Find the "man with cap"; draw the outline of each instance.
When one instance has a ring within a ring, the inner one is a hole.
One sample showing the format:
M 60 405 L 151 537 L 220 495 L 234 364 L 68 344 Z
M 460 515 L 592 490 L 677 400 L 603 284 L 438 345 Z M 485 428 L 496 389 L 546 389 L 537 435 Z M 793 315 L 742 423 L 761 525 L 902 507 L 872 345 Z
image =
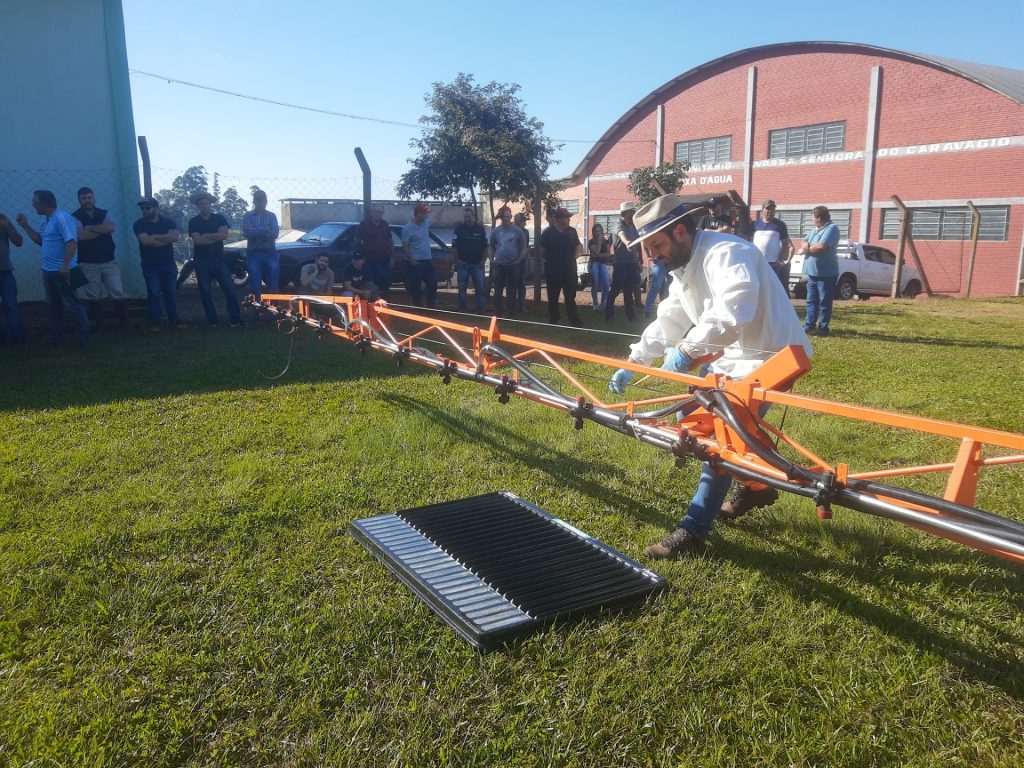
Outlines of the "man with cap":
M 229 224 L 223 216 L 212 212 L 213 196 L 206 191 L 191 195 L 190 201 L 199 209 L 199 214 L 189 220 L 189 232 L 194 244 L 194 263 L 201 301 L 209 326 L 216 326 L 219 318 L 211 296 L 212 281 L 217 280 L 223 292 L 231 327 L 241 327 L 245 325 L 240 316 L 240 309 L 231 272 L 224 258 L 224 243 L 229 233 Z
M 695 218 L 704 206 L 690 207 L 677 195 L 665 195 L 644 206 L 636 214 L 637 239 L 653 258 L 664 258 L 673 278 L 667 298 L 659 304 L 657 316 L 630 350 L 629 361 L 643 365 L 664 356 L 663 369 L 684 373 L 709 362 L 709 370 L 734 378 L 746 377 L 776 352 L 798 343 L 811 355 L 808 339 L 786 293 L 755 246 L 734 235 L 698 230 Z M 757 507 L 771 504 L 778 496 L 774 489 L 741 485 L 732 501 L 723 506 L 732 478 L 704 462 L 698 488 L 679 527 L 660 542 L 647 548 L 648 557 L 669 558 L 701 552 L 718 514 L 734 519 Z M 614 373 L 608 389 L 621 395 L 634 374 L 622 368 Z
M 729 201 L 728 197 L 712 197 L 707 204 L 707 211 L 700 219 L 698 223 L 698 228 L 707 231 L 725 232 L 732 233 L 733 230 L 731 218 L 725 210 L 725 203 Z
M 527 245 L 523 230 L 512 222 L 512 212 L 510 206 L 504 205 L 498 211 L 499 225 L 490 232 L 490 248 L 492 256 L 492 285 L 494 293 L 495 314 L 501 315 L 504 311 L 503 294 L 508 298 L 508 314 L 515 318 L 518 307 L 518 279 L 519 265 L 526 259 Z
M 620 216 L 616 231 L 613 237 L 612 278 L 610 291 L 605 308 L 605 319 L 610 322 L 614 317 L 614 307 L 617 296 L 622 293 L 626 317 L 632 323 L 635 319 L 634 299 L 636 290 L 640 282 L 639 257 L 640 249 L 639 245 L 630 245 L 637 237 L 636 227 L 632 224 L 636 205 L 631 201 L 626 201 L 620 204 Z
M 369 301 L 377 301 L 380 297 L 379 290 L 372 280 L 373 275 L 371 270 L 367 265 L 365 257 L 362 253 L 355 252 L 350 263 L 343 268 L 342 275 L 343 289 L 341 295 L 345 297 L 359 297 Z
M 169 327 L 181 329 L 186 327 L 179 319 L 176 302 L 176 285 L 177 271 L 173 248 L 180 236 L 175 222 L 160 214 L 158 201 L 149 196 L 138 203 L 143 216 L 132 225 L 139 244 L 142 271 L 146 286 L 149 327 L 154 332 L 160 330 L 161 316 L 160 300 L 162 296 Z
M 453 266 L 457 276 L 458 294 L 458 310 L 465 313 L 468 309 L 468 285 L 471 279 L 474 287 L 477 312 L 481 313 L 485 310 L 486 296 L 486 287 L 484 269 L 484 263 L 487 257 L 488 246 L 486 229 L 477 221 L 474 206 L 467 205 L 464 209 L 463 223 L 457 226 L 454 231 L 452 246 L 454 258 Z
M 776 205 L 774 200 L 768 199 L 762 206 L 761 214 L 753 226 L 752 241 L 763 254 L 784 287 L 788 290 L 789 264 L 793 249 L 786 224 L 775 217 Z
M 582 327 L 575 300 L 577 281 L 576 259 L 582 251 L 582 245 L 575 229 L 568 226 L 571 215 L 566 208 L 560 207 L 553 212 L 552 217 L 555 223 L 545 229 L 541 236 L 540 249 L 547 285 L 549 322 L 555 324 L 559 322 L 559 294 L 563 295 L 569 322 L 575 327 Z
M 413 218 L 404 225 L 401 236 L 403 251 L 408 262 L 406 283 L 406 287 L 416 306 L 423 306 L 423 288 L 425 283 L 426 293 L 426 306 L 432 309 L 435 305 L 437 281 L 435 269 L 432 260 L 430 232 L 431 222 L 428 217 L 430 209 L 428 203 L 420 202 L 414 206 Z

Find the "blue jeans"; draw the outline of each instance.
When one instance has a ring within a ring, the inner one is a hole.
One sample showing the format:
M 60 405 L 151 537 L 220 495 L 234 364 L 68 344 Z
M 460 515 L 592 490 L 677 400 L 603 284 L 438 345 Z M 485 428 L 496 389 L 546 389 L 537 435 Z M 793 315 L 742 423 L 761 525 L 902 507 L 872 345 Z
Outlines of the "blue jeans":
M 605 317 L 608 322 L 613 319 L 616 299 L 620 294 L 623 296 L 625 313 L 628 320 L 632 322 L 635 318 L 634 302 L 635 293 L 638 289 L 640 275 L 636 261 L 618 263 L 613 265 L 611 287 L 605 303 Z
M 592 279 L 592 283 L 591 292 L 593 305 L 595 309 L 603 310 L 605 308 L 610 287 L 608 265 L 600 262 L 591 261 L 590 266 L 590 271 Z M 600 293 L 600 301 L 597 299 Z
M 69 280 L 63 278 L 60 272 L 43 270 L 44 287 L 49 308 L 51 331 L 50 341 L 54 346 L 63 342 L 66 317 L 69 316 L 73 319 L 79 344 L 83 349 L 91 344 L 89 321 L 84 307 L 77 297 L 76 290 L 72 288 Z
M 526 294 L 527 288 L 526 284 L 527 268 L 527 258 L 516 264 L 515 287 L 516 310 L 520 312 L 525 311 Z
M 492 265 L 492 286 L 494 294 L 494 304 L 496 313 L 501 314 L 505 307 L 503 303 L 503 293 L 508 297 L 508 311 L 513 314 L 518 310 L 518 264 L 500 264 L 495 261 Z
M 8 331 L 14 344 L 25 343 L 27 336 L 18 306 L 16 278 L 11 270 L 0 271 L 0 301 L 3 305 L 3 310 Z M 6 342 L 6 335 L 0 326 L 0 343 Z
M 174 264 L 161 266 L 143 264 L 142 271 L 146 286 L 148 314 L 150 325 L 159 325 L 161 318 L 161 295 L 165 306 L 169 324 L 174 325 L 179 322 L 175 294 L 177 270 Z
M 837 277 L 820 277 L 808 276 L 807 285 L 805 331 L 814 331 L 816 324 L 822 331 L 828 331 L 832 312 Z
M 223 292 L 230 322 L 235 323 L 240 321 L 240 309 L 231 273 L 226 262 L 222 259 L 195 259 L 194 263 L 200 296 L 206 317 L 209 324 L 214 325 L 218 322 L 217 312 L 212 299 L 211 290 L 213 280 L 217 280 Z
M 261 298 L 263 282 L 266 282 L 268 289 L 273 292 L 278 292 L 280 284 L 280 266 L 278 254 L 274 252 L 258 252 L 248 251 L 246 257 L 250 289 L 257 300 Z
M 702 540 L 707 538 L 711 531 L 732 483 L 732 477 L 726 472 L 716 473 L 706 461 L 702 466 L 697 489 L 690 503 L 685 516 L 679 523 L 678 527 L 684 528 Z M 766 403 L 759 408 L 759 414 L 762 418 L 768 411 L 770 406 Z M 707 373 L 706 368 L 701 368 L 701 374 Z
M 458 305 L 459 311 L 468 311 L 468 283 L 472 280 L 476 302 L 477 312 L 483 312 L 486 304 L 485 283 L 484 264 L 474 264 L 460 263 L 455 269 L 457 278 L 458 292 Z
M 423 306 L 423 291 L 425 283 L 426 295 L 426 307 L 431 308 L 435 307 L 436 291 L 436 272 L 432 260 L 409 261 L 407 273 L 406 287 L 416 306 Z
M 648 291 L 644 307 L 644 312 L 645 316 L 650 316 L 654 308 L 655 302 L 661 293 L 666 283 L 668 271 L 664 263 L 660 261 L 655 261 L 651 263 L 649 280 Z
M 367 264 L 373 281 L 380 291 L 382 297 L 390 300 L 391 270 L 390 261 L 387 257 L 382 259 L 368 259 Z

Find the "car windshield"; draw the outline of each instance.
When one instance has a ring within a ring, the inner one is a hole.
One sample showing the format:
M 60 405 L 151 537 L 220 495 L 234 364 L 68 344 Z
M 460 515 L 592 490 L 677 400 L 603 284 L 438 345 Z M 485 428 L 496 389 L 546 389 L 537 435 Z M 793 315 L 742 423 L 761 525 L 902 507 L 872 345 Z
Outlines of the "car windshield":
M 301 237 L 298 242 L 305 242 L 321 244 L 330 244 L 347 229 L 349 225 L 329 223 L 319 225 Z

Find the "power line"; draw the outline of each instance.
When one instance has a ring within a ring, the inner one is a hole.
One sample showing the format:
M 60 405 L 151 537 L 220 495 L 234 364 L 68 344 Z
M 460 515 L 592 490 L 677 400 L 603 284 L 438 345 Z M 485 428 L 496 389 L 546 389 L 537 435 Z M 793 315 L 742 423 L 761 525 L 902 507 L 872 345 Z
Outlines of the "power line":
M 419 128 L 419 125 L 402 122 L 345 113 L 290 103 L 268 98 L 245 94 L 196 83 L 185 81 L 135 69 L 129 69 L 130 73 L 165 81 L 169 83 L 181 85 L 249 100 L 267 103 L 274 105 L 332 116 L 403 127 Z
M 414 124 L 398 121 L 339 112 L 330 110 L 291 103 L 269 98 L 246 94 L 197 83 L 186 81 L 136 69 L 128 69 L 131 74 L 162 80 L 170 84 L 176 84 L 248 100 L 271 104 L 277 106 L 344 118 L 389 125 L 413 128 L 420 128 L 421 124 Z M 597 144 L 603 142 L 592 140 L 564 139 L 552 139 L 552 141 L 563 143 Z M 638 143 L 653 144 L 654 140 L 635 140 L 620 140 L 619 143 Z

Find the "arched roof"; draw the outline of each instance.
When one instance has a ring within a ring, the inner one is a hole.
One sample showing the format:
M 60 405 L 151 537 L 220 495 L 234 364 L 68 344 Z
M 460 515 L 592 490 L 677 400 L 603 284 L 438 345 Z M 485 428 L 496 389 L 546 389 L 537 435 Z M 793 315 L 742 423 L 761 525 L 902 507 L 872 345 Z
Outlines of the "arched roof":
M 934 67 L 964 78 L 1024 105 L 1024 71 L 1010 69 L 859 43 L 820 41 L 806 41 L 774 44 L 748 48 L 714 59 L 685 72 L 653 91 L 624 114 L 598 140 L 573 172 L 572 178 L 578 179 L 614 134 L 638 114 L 647 114 L 667 92 L 675 92 L 706 77 L 711 70 L 722 69 L 724 65 L 735 66 L 742 62 L 791 54 L 817 52 L 839 52 L 884 54 Z

